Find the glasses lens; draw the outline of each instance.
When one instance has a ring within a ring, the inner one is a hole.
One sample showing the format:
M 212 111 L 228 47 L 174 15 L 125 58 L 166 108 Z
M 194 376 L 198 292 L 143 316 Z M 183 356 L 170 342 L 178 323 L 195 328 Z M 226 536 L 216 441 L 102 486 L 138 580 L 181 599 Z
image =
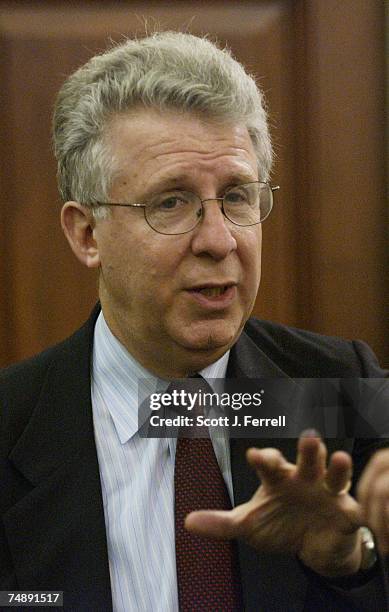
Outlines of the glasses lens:
M 237 186 L 230 189 L 224 194 L 224 209 L 226 217 L 235 224 L 243 226 L 247 226 L 257 224 L 263 221 L 270 213 L 272 206 L 272 194 L 271 187 L 266 183 L 262 183 L 256 182 Z
M 171 191 L 155 196 L 145 210 L 147 222 L 155 231 L 165 234 L 178 234 L 188 232 L 195 227 L 202 212 L 202 207 L 200 198 L 191 192 L 179 191 Z
M 186 233 L 192 230 L 197 224 L 202 214 L 202 201 L 195 193 L 177 190 L 173 190 L 155 196 L 145 208 L 145 214 L 148 224 L 157 232 L 170 235 Z M 223 207 L 225 216 L 234 224 L 242 226 L 248 226 L 260 223 L 268 216 L 272 208 L 273 198 L 271 187 L 267 183 L 253 182 L 228 189 L 223 198 Z

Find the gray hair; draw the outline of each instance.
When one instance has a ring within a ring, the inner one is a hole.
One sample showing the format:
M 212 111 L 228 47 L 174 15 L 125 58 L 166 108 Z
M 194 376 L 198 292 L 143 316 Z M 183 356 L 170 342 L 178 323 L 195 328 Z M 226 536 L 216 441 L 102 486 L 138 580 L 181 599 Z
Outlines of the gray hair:
M 221 50 L 206 38 L 178 32 L 161 32 L 140 40 L 127 40 L 102 54 L 94 57 L 67 79 L 57 96 L 53 124 L 55 154 L 58 164 L 58 186 L 63 201 L 73 200 L 92 206 L 100 201 L 106 201 L 117 170 L 113 154 L 104 139 L 111 117 L 140 107 L 155 108 L 160 110 L 175 109 L 180 112 L 192 112 L 212 120 L 240 123 L 247 127 L 256 153 L 260 180 L 268 180 L 272 159 L 272 150 L 262 94 L 254 80 L 234 58 L 227 49 Z

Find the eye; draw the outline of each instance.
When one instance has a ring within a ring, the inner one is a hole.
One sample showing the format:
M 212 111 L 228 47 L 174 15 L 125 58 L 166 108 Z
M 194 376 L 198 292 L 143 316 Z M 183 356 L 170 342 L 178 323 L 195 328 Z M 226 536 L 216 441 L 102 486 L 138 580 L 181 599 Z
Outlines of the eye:
M 170 210 L 171 209 L 177 208 L 181 205 L 183 204 L 183 199 L 176 196 L 172 196 L 163 200 L 159 203 L 159 207 L 162 209 Z
M 155 197 L 151 203 L 151 206 L 155 209 L 157 209 L 162 212 L 177 211 L 185 207 L 190 203 L 190 199 L 186 196 L 185 192 L 173 192 L 171 193 L 167 193 L 161 194 Z
M 168 191 L 170 192 L 161 193 L 153 198 L 149 206 L 149 213 L 159 215 L 163 214 L 172 216 L 174 214 L 180 214 L 178 215 L 188 214 L 193 208 L 193 204 L 197 196 L 186 191 Z
M 249 196 L 246 189 L 242 187 L 237 187 L 229 190 L 225 193 L 224 197 L 224 201 L 228 204 L 243 204 L 249 202 Z

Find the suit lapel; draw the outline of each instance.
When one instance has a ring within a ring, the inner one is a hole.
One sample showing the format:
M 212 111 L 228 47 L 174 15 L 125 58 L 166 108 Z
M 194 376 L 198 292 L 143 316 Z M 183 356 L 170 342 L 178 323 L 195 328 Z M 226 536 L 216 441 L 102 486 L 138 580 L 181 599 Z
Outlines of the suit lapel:
M 20 474 L 19 479 L 24 495 L 5 515 L 4 522 L 8 540 L 14 561 L 18 581 L 31 589 L 60 589 L 64 591 L 65 608 L 74 606 L 78 609 L 112 609 L 103 505 L 94 435 L 90 391 L 90 358 L 96 312 L 86 325 L 58 350 L 48 370 L 42 392 L 29 423 L 10 455 L 11 461 Z
M 293 556 L 281 555 L 272 555 L 259 553 L 240 540 L 238 544 L 242 583 L 246 612 L 264 612 L 270 610 L 287 609 L 293 599 L 293 612 L 299 612 L 303 609 L 306 590 L 306 582 L 305 577 L 295 560 Z M 257 438 L 253 439 L 231 439 L 231 464 L 235 505 L 243 503 L 250 499 L 260 484 L 257 475 L 248 467 L 245 456 L 247 449 L 253 446 L 259 447 L 276 446 L 289 460 L 294 460 L 296 443 L 295 439 L 281 439 L 273 440 Z M 244 331 L 231 352 L 227 374 L 228 378 L 283 378 L 288 377 L 250 338 Z M 287 589 L 274 588 L 281 576 L 283 581 L 288 577 Z
M 231 351 L 227 372 L 227 378 L 283 378 L 288 377 L 286 373 L 277 366 L 251 339 L 244 330 Z
M 259 553 L 243 542 L 239 542 L 239 555 L 246 612 L 264 612 L 268 610 L 289 609 L 293 600 L 293 612 L 299 612 L 304 609 L 307 589 L 306 575 L 294 556 Z M 242 504 L 252 497 L 260 483 L 256 474 L 248 467 L 245 456 L 247 449 L 253 446 L 261 448 L 272 446 L 278 448 L 289 461 L 296 463 L 296 439 L 307 425 L 307 412 L 300 411 L 296 404 L 296 413 L 294 417 L 295 437 L 275 439 L 264 438 L 246 439 L 231 439 L 231 465 L 235 505 Z M 276 365 L 244 331 L 238 341 L 231 351 L 227 374 L 228 378 L 289 378 L 288 374 Z M 332 438 L 325 441 L 329 454 L 340 449 L 351 451 L 352 441 Z M 334 402 L 331 394 L 330 406 Z M 325 389 L 330 389 L 329 385 L 324 385 Z M 284 588 L 280 588 L 281 582 Z

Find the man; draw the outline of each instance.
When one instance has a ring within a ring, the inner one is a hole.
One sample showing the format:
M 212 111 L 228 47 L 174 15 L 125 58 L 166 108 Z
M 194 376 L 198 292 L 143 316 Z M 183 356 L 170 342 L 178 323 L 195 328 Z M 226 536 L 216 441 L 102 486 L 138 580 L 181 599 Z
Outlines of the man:
M 371 556 L 363 525 L 370 526 L 384 555 L 389 550 L 388 503 L 389 450 L 379 450 L 365 469 L 365 465 L 381 444 L 373 440 L 328 440 L 331 458 L 326 466 L 326 445 L 315 432 L 304 432 L 297 445 L 291 440 L 226 441 L 143 438 L 138 429 L 137 382 L 146 377 L 154 390 L 178 378 L 200 375 L 205 378 L 314 377 L 383 377 L 369 347 L 249 319 L 260 283 L 261 223 L 272 208 L 272 189 L 268 182 L 271 163 L 271 148 L 261 94 L 253 81 L 232 57 L 206 40 L 180 33 L 163 33 L 138 41 L 129 41 L 93 59 L 68 79 L 58 97 L 54 120 L 54 135 L 60 190 L 63 198 L 62 227 L 74 253 L 85 266 L 99 269 L 99 304 L 87 324 L 68 341 L 2 373 L 2 477 L 1 590 L 64 590 L 64 609 L 75 610 L 339 610 L 385 610 L 387 605 L 384 558 Z M 189 506 L 176 521 L 188 498 L 224 488 L 227 504 Z M 349 493 L 353 459 L 356 480 L 363 471 L 357 502 Z M 206 453 L 209 467 L 196 470 Z

